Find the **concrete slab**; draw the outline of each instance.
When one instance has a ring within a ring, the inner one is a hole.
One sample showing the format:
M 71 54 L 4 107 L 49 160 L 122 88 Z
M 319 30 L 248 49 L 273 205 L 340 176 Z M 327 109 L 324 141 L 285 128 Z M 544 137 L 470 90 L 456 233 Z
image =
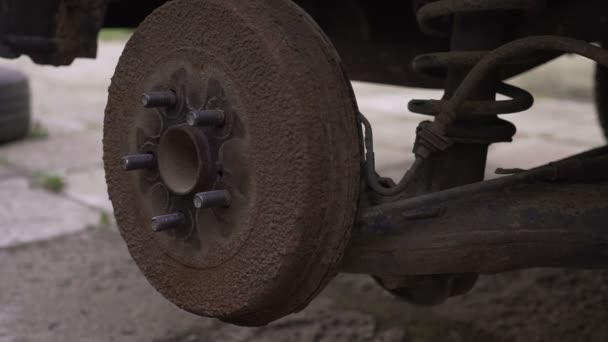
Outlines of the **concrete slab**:
M 387 177 L 391 178 L 396 182 L 398 182 L 413 163 L 415 159 L 413 152 L 411 154 L 412 146 L 401 151 L 391 150 L 379 150 L 376 154 L 376 171 L 383 177 Z
M 526 169 L 538 166 L 570 156 L 584 151 L 593 147 L 593 144 L 581 145 L 570 144 L 558 141 L 549 141 L 537 137 L 516 139 L 514 143 L 496 144 L 490 147 L 488 159 L 488 170 L 493 172 L 496 167 L 511 169 L 509 168 L 519 168 Z
M 52 194 L 40 189 L 31 188 L 30 181 L 23 178 L 16 178 L 0 182 L 0 230 L 0 247 L 16 245 L 38 240 L 44 240 L 56 236 L 75 232 L 83 229 L 90 225 L 98 224 L 100 217 L 100 213 L 85 206 L 60 196 Z
M 593 102 L 594 74 L 596 63 L 586 58 L 577 55 L 567 54 L 531 71 L 515 78 L 509 81 L 511 83 L 529 90 L 537 97 L 565 99 L 568 100 L 576 100 L 582 102 Z
M 3 280 L 0 284 L 0 342 L 17 341 L 100 341 L 153 341 L 158 338 L 188 330 L 196 323 L 208 328 L 214 325 L 214 321 L 203 321 L 199 318 L 181 311 L 165 300 L 145 281 L 129 256 L 118 234 L 111 230 L 89 231 L 40 244 L 0 250 L 0 268 Z
M 0 181 L 9 178 L 16 176 L 18 172 L 13 168 L 10 166 L 6 160 L 0 159 Z
M 107 213 L 112 213 L 113 209 L 112 205 L 108 197 L 105 179 L 105 172 L 100 168 L 94 168 L 94 169 L 70 172 L 65 177 L 67 185 L 65 192 L 66 195 L 82 203 L 94 208 L 98 209 Z
M 369 277 L 353 276 L 342 276 L 335 280 L 324 293 L 303 311 L 261 328 L 243 328 L 224 324 L 216 320 L 201 318 L 181 311 L 165 300 L 148 284 L 134 264 L 118 234 L 114 230 L 97 229 L 30 245 L 0 249 L 0 271 L 3 277 L 0 288 L 0 342 L 30 341 L 61 342 L 81 341 L 94 342 L 118 341 L 195 342 L 217 341 L 228 342 L 274 342 L 278 341 L 301 342 L 319 341 L 328 342 L 398 342 L 419 340 L 429 333 L 419 327 L 430 325 L 437 318 L 425 309 L 413 311 L 411 307 L 395 301 L 376 286 Z M 488 335 L 469 333 L 467 327 L 440 322 L 435 324 L 437 334 L 451 334 L 463 339 L 454 341 L 487 341 Z M 409 321 L 415 329 L 407 329 Z
M 353 88 L 357 97 L 360 111 L 372 122 L 374 116 L 381 113 L 383 119 L 392 119 L 418 121 L 429 119 L 429 116 L 420 115 L 411 113 L 407 110 L 409 101 L 416 99 L 437 99 L 442 97 L 443 92 L 439 90 L 433 90 L 413 88 L 358 82 L 353 82 Z
M 518 130 L 516 138 L 534 138 L 541 139 L 549 143 L 556 141 L 584 148 L 601 145 L 605 143 L 604 137 L 598 122 L 595 107 L 592 103 L 577 102 L 568 100 L 550 99 L 538 99 L 533 108 L 526 112 L 522 113 L 507 115 L 502 117 L 512 122 L 517 126 Z
M 4 146 L 0 148 L 0 158 L 21 169 L 34 173 L 63 173 L 73 170 L 88 169 L 102 166 L 102 134 L 101 130 L 90 130 L 70 135 L 52 136 L 47 139 L 27 140 L 17 143 Z

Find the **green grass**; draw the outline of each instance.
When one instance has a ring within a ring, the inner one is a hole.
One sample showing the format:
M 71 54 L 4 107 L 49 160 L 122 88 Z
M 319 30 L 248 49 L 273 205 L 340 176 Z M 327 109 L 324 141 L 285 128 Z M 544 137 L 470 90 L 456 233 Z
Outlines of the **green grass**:
M 49 131 L 39 122 L 34 122 L 31 126 L 27 136 L 28 139 L 40 140 L 41 139 L 47 139 L 49 136 Z
M 100 214 L 98 222 L 95 224 L 90 224 L 86 226 L 87 231 L 88 230 L 93 230 L 108 229 L 112 227 L 113 225 L 111 214 L 107 212 L 104 211 Z
M 40 173 L 42 174 L 37 174 L 33 176 L 33 185 L 44 189 L 50 192 L 55 193 L 61 193 L 65 190 L 66 184 L 65 180 L 61 176 L 52 174 L 46 174 Z
M 102 41 L 106 41 L 125 40 L 129 39 L 133 32 L 133 30 L 131 29 L 109 28 L 105 28 L 107 29 L 102 29 L 99 34 L 99 40 Z
M 107 228 L 111 226 L 111 219 L 110 214 L 106 212 L 103 212 L 100 214 L 99 225 L 102 228 Z

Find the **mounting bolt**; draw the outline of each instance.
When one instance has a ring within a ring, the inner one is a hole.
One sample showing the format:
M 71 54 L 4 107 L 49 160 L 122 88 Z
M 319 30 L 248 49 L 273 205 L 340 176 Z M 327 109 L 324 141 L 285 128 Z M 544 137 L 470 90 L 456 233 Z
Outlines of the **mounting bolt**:
M 135 155 L 124 156 L 121 160 L 121 165 L 125 171 L 130 171 L 146 169 L 151 169 L 156 167 L 156 158 L 151 154 L 139 154 Z
M 201 111 L 193 111 L 188 114 L 186 119 L 188 124 L 192 127 L 201 126 L 222 126 L 225 121 L 225 113 L 221 110 L 203 110 Z
M 213 191 L 198 193 L 194 198 L 194 206 L 198 209 L 207 209 L 219 207 L 230 207 L 231 198 L 230 193 L 226 190 L 216 190 L 218 191 Z
M 154 232 L 161 232 L 177 228 L 185 223 L 185 218 L 184 214 L 180 213 L 173 213 L 152 218 L 152 222 L 151 225 Z
M 141 99 L 142 105 L 146 108 L 152 108 L 165 107 L 167 108 L 176 106 L 177 100 L 177 95 L 172 91 L 164 91 L 162 92 L 148 92 L 143 94 Z

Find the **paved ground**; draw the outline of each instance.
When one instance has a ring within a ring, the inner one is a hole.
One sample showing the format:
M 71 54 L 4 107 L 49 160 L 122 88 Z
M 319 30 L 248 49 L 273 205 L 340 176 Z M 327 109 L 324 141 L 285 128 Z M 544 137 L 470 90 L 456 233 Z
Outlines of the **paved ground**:
M 367 277 L 341 276 L 305 311 L 262 329 L 237 328 L 181 312 L 163 299 L 148 285 L 131 260 L 111 218 L 112 207 L 107 198 L 101 159 L 101 126 L 107 86 L 122 48 L 122 43 L 103 43 L 98 61 L 79 61 L 71 68 L 38 67 L 23 59 L 0 63 L 25 70 L 31 77 L 35 119 L 39 126 L 32 138 L 0 148 L 0 280 L 0 341 L 375 341 L 601 341 L 606 335 L 605 323 L 608 313 L 608 275 L 601 272 L 565 272 L 558 270 L 535 270 L 483 278 L 471 294 L 434 309 L 413 308 L 385 294 Z M 514 144 L 493 145 L 488 165 L 488 177 L 496 167 L 530 167 L 604 143 L 590 103 L 549 98 L 589 98 L 591 68 L 590 64 L 561 60 L 562 66 L 539 73 L 547 82 L 528 77 L 516 81 L 531 86 L 540 97 L 535 108 L 528 113 L 509 117 L 520 128 Z M 362 110 L 374 124 L 380 173 L 397 178 L 411 161 L 410 150 L 415 128 L 421 117 L 406 112 L 408 99 L 438 97 L 437 92 L 356 83 L 355 88 Z M 572 88 L 542 87 L 556 83 L 563 70 L 576 70 Z M 56 183 L 65 183 L 57 192 L 50 191 Z

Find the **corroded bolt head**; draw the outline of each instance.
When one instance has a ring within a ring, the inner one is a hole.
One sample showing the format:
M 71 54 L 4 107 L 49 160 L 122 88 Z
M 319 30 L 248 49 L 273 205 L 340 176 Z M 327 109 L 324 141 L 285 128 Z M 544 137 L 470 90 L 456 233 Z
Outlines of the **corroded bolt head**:
M 221 207 L 229 207 L 231 202 L 231 198 L 230 193 L 226 190 L 217 190 L 215 191 L 211 191 L 199 193 L 194 197 L 194 206 L 198 209 L 207 209 Z
M 177 95 L 172 91 L 164 91 L 162 92 L 148 92 L 143 94 L 141 99 L 142 105 L 146 108 L 156 108 L 163 107 L 167 108 L 176 106 L 177 100 Z
M 139 154 L 133 155 L 126 156 L 121 159 L 121 165 L 125 171 L 130 171 L 147 169 L 151 169 L 156 167 L 156 158 L 151 154 Z
M 154 232 L 161 232 L 169 230 L 178 228 L 184 224 L 185 224 L 185 217 L 183 213 L 178 213 L 166 214 L 168 215 L 157 216 L 152 219 L 151 227 Z
M 187 122 L 191 127 L 204 126 L 222 126 L 225 121 L 225 116 L 223 111 L 219 110 L 204 110 L 200 111 L 193 111 L 188 114 L 186 118 Z

